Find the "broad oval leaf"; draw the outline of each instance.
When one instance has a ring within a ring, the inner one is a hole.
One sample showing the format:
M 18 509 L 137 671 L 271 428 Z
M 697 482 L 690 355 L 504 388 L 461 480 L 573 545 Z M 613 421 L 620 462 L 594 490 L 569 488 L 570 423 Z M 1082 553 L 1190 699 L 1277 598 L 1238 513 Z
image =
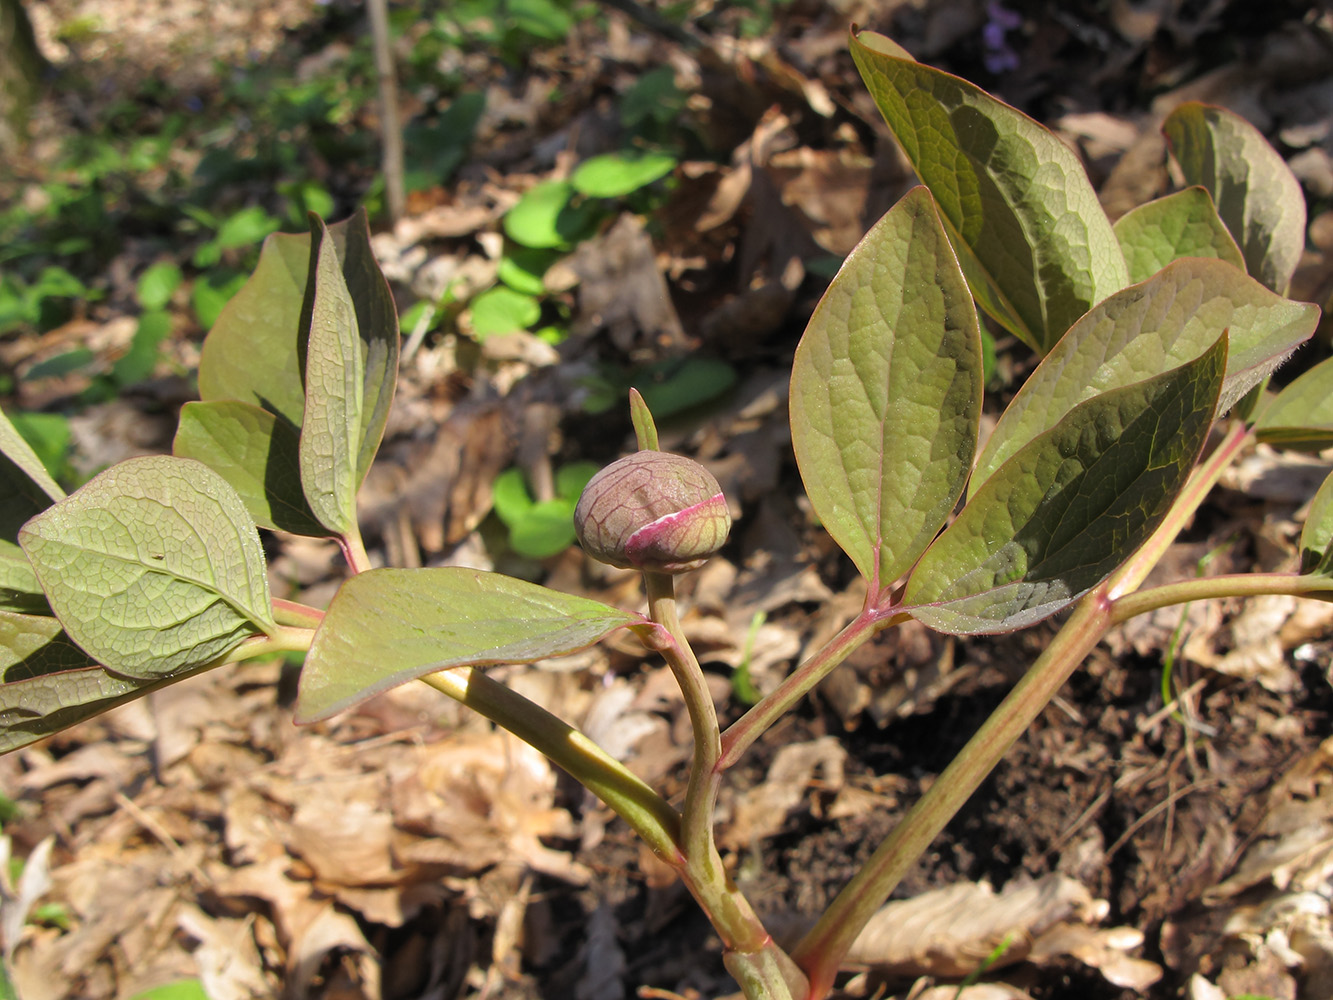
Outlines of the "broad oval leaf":
M 225 309 L 205 340 L 199 370 L 200 396 L 205 402 L 235 400 L 255 405 L 281 418 L 292 430 L 302 427 L 305 404 L 305 359 L 307 340 L 303 324 L 306 287 L 310 268 L 311 242 L 310 234 L 276 234 L 267 238 L 255 271 Z M 358 483 L 363 480 L 378 449 L 396 385 L 400 339 L 396 311 L 390 289 L 373 256 L 365 211 L 360 208 L 352 217 L 327 228 L 356 315 L 363 386 L 355 458 Z M 263 469 L 250 470 L 257 477 Z
M 794 450 L 815 514 L 877 592 L 910 568 L 942 526 L 961 493 L 976 446 L 982 390 L 982 361 L 978 322 L 972 298 L 927 189 L 914 188 L 877 223 L 850 254 L 815 311 L 794 357 L 790 394 L 790 414 Z
M 294 429 L 300 426 L 304 408 L 304 392 L 301 379 L 300 320 L 310 249 L 309 234 L 272 234 L 264 242 L 256 270 L 226 306 L 205 339 L 201 352 L 198 376 L 200 396 L 205 401 L 233 399 L 257 405 L 285 419 Z
M 172 451 L 176 456 L 200 461 L 221 475 L 237 492 L 254 522 L 262 527 L 317 537 L 331 534 L 312 513 L 302 490 L 299 472 L 299 436 L 289 423 L 254 405 L 233 400 L 187 403 L 182 409 Z
M 1099 305 L 1077 323 L 1041 363 L 1005 411 L 977 461 L 968 493 L 973 496 L 1000 465 L 1036 436 L 1051 427 L 1078 403 L 1114 388 L 1129 385 L 1198 356 L 1224 330 L 1229 331 L 1230 349 L 1218 412 L 1226 411 L 1312 334 L 1319 317 L 1318 307 L 1281 298 L 1229 264 L 1217 259 L 1187 258 L 1170 264 L 1147 281 L 1123 290 Z
M 1300 184 L 1283 159 L 1254 126 L 1231 111 L 1197 102 L 1186 102 L 1175 109 L 1163 123 L 1163 130 L 1187 183 L 1205 187 L 1211 194 L 1221 217 L 1241 248 L 1248 272 L 1272 291 L 1285 294 L 1304 247 L 1306 222 L 1306 204 Z
M 1088 308 L 1128 284 L 1128 272 L 1111 226 L 1077 157 L 1049 130 L 965 80 L 915 62 L 907 52 L 882 35 L 863 30 L 851 38 L 851 51 L 868 89 L 921 180 L 935 196 L 979 306 L 1023 341 L 1044 354 Z
M 247 636 L 274 630 L 263 553 L 255 527 L 236 492 L 216 473 L 196 461 L 165 456 L 130 459 L 98 475 L 84 487 L 27 522 L 19 538 L 55 613 L 69 635 L 95 660 L 118 673 L 137 678 L 158 678 L 206 664 L 222 655 Z
M 1333 357 L 1313 367 L 1283 388 L 1262 412 L 1255 428 L 1258 439 L 1274 444 L 1294 448 L 1321 450 L 1333 445 Z
M 644 623 L 641 616 L 502 575 L 457 567 L 422 569 L 377 569 L 363 572 L 345 582 L 332 601 L 314 639 L 301 674 L 296 720 L 302 723 L 323 719 L 402 683 L 445 668 L 526 662 L 571 653 L 590 645 L 618 628 Z
M 1226 362 L 1226 335 L 1194 361 L 1146 381 L 1106 392 L 1076 406 L 1052 429 L 1034 439 L 1000 467 L 924 555 L 908 581 L 903 609 L 936 630 L 956 634 L 994 633 L 1026 627 L 1058 611 L 1104 579 L 1152 533 L 1184 486 L 1212 423 Z
M 356 493 L 361 481 L 358 466 L 364 398 L 364 371 L 357 311 L 346 282 L 336 248 L 321 220 L 315 219 L 301 327 L 306 346 L 305 377 L 305 412 L 301 427 L 299 447 L 299 471 L 305 498 L 318 521 L 336 535 L 347 535 L 356 528 Z
M 1205 187 L 1195 186 L 1157 199 L 1135 208 L 1116 221 L 1114 229 L 1129 271 L 1129 281 L 1136 283 L 1146 280 L 1172 261 L 1186 257 L 1212 257 L 1225 261 L 1241 270 L 1245 270 L 1245 261 L 1239 247 L 1218 214 L 1211 197 Z

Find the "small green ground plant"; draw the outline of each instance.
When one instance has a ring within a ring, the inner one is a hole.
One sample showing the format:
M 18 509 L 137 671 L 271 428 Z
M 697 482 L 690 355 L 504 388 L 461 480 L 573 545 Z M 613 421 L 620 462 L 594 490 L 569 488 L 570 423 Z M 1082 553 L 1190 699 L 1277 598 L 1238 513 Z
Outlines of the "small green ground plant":
M 1333 479 L 1315 495 L 1301 540 L 1302 564 L 1289 572 L 1197 577 L 1145 588 L 1144 581 L 1231 461 L 1255 438 L 1310 448 L 1333 444 L 1333 362 L 1323 362 L 1269 400 L 1262 392 L 1267 375 L 1313 333 L 1319 310 L 1283 297 L 1305 233 L 1301 194 L 1280 158 L 1247 123 L 1220 109 L 1186 103 L 1164 125 L 1188 187 L 1110 223 L 1077 159 L 1051 132 L 963 80 L 918 64 L 887 38 L 861 31 L 849 43 L 867 85 L 923 181 L 877 222 L 839 270 L 795 352 L 790 391 L 791 440 L 813 511 L 868 584 L 857 617 L 725 730 L 677 615 L 674 580 L 724 545 L 731 517 L 715 480 L 694 461 L 660 451 L 650 408 L 630 394 L 639 448 L 590 479 L 574 511 L 574 527 L 589 556 L 643 572 L 647 611 L 626 610 L 497 574 L 459 568 L 372 568 L 356 521 L 356 494 L 379 445 L 394 390 L 400 336 L 392 299 L 371 253 L 365 216 L 302 236 L 270 235 L 256 269 L 209 334 L 199 372 L 200 401 L 184 407 L 173 455 L 127 460 L 67 497 L 7 421 L 0 422 L 4 490 L 0 495 L 0 746 L 7 751 L 165 684 L 219 665 L 284 651 L 305 651 L 296 721 L 320 721 L 393 686 L 418 678 L 536 746 L 612 807 L 690 889 L 722 939 L 727 966 L 752 1000 L 818 1000 L 829 995 L 849 946 L 912 864 L 1110 628 L 1146 611 L 1211 598 L 1277 593 L 1328 600 L 1333 593 Z M 953 635 L 1013 632 L 1058 614 L 1067 616 L 1031 669 L 801 940 L 781 948 L 731 878 L 713 836 L 721 781 L 763 733 L 863 642 L 912 618 Z M 488 676 L 486 667 L 568 654 L 624 629 L 665 660 L 678 681 L 695 734 L 688 790 L 679 810 L 576 729 Z M 336 539 L 352 572 L 325 611 L 271 597 L 257 527 Z M 1044 358 L 981 445 L 983 363 L 978 308 Z

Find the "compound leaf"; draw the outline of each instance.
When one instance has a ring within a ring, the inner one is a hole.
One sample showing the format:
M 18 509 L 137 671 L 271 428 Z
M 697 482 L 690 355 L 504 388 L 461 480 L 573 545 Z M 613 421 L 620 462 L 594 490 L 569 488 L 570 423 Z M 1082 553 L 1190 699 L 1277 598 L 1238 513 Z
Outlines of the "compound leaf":
M 1287 447 L 1320 450 L 1333 445 L 1333 358 L 1329 358 L 1312 368 L 1287 385 L 1263 411 L 1254 428 L 1259 439 L 1273 444 Z
M 350 578 L 335 595 L 314 639 L 302 670 L 297 706 L 297 722 L 320 720 L 402 683 L 446 668 L 525 662 L 572 653 L 595 642 L 618 628 L 644 623 L 641 616 L 502 575 L 457 567 L 422 569 L 374 569 Z
M 1171 112 L 1162 127 L 1187 183 L 1205 187 L 1211 194 L 1220 215 L 1243 252 L 1248 272 L 1268 288 L 1284 295 L 1305 246 L 1306 204 L 1300 184 L 1283 159 L 1254 126 L 1231 111 L 1197 102 L 1187 102 Z
M 174 455 L 202 462 L 220 474 L 237 492 L 254 522 L 262 527 L 315 537 L 331 534 L 312 513 L 303 492 L 299 474 L 299 435 L 286 421 L 252 404 L 231 400 L 187 403 L 182 409 L 173 448 Z
M 1047 432 L 1027 443 L 986 482 L 922 558 L 911 576 L 904 595 L 904 609 L 934 629 L 955 634 L 992 633 L 1025 627 L 1054 613 L 1100 582 L 1153 532 L 1185 483 L 1211 425 L 1226 363 L 1226 334 L 1198 358 L 1180 367 L 1140 383 L 1111 390 L 1079 404 Z
M 935 197 L 979 306 L 1017 336 L 1042 354 L 1092 305 L 1128 284 L 1128 272 L 1114 232 L 1077 157 L 1048 129 L 962 79 L 915 62 L 907 52 L 882 35 L 863 30 L 851 38 L 852 53 L 868 89 L 921 180 Z
M 906 571 L 939 531 L 961 493 L 976 446 L 982 389 L 982 361 L 977 315 L 965 281 L 927 189 L 914 188 L 877 223 L 850 254 L 815 311 L 795 354 L 790 389 L 790 411 L 794 450 L 815 514 L 877 592 Z
M 1224 330 L 1229 331 L 1230 348 L 1218 412 L 1227 410 L 1312 334 L 1319 317 L 1318 307 L 1281 298 L 1229 264 L 1217 259 L 1187 258 L 1171 263 L 1147 281 L 1125 289 L 1101 303 L 1077 323 L 1041 363 L 1005 411 L 977 461 L 969 491 L 974 496 L 989 476 L 1031 439 L 1056 424 L 1076 404 L 1114 388 L 1129 385 L 1198 356 Z
M 218 474 L 198 462 L 164 455 L 128 460 L 100 474 L 75 493 L 28 521 L 18 538 L 63 628 L 91 657 L 117 673 L 140 679 L 157 679 L 208 664 L 250 635 L 274 630 L 263 553 L 256 530 L 238 495 Z
M 1219 216 L 1211 197 L 1205 187 L 1195 186 L 1151 201 L 1128 212 L 1115 223 L 1114 228 L 1129 270 L 1129 280 L 1136 283 L 1146 280 L 1172 261 L 1185 257 L 1204 257 L 1221 259 L 1241 270 L 1245 270 L 1245 261 L 1239 247 Z

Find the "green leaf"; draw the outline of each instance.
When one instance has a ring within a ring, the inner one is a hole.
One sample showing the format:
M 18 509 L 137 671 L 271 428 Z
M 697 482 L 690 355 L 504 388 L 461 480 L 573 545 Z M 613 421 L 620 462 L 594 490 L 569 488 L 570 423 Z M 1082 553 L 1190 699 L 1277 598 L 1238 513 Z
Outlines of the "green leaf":
M 180 267 L 173 262 L 159 262 L 146 269 L 140 277 L 136 286 L 136 298 L 141 307 L 150 311 L 162 310 L 168 305 L 174 293 L 184 280 Z
M 336 594 L 315 637 L 301 674 L 296 720 L 303 723 L 320 720 L 404 682 L 445 668 L 526 662 L 568 654 L 592 644 L 618 628 L 643 623 L 641 616 L 501 575 L 456 567 L 417 569 L 374 569 L 350 578 Z
M 985 483 L 917 564 L 904 593 L 904 610 L 934 629 L 953 634 L 995 633 L 1026 627 L 1060 610 L 1104 579 L 1142 543 L 1160 523 L 1187 480 L 1211 425 L 1226 363 L 1226 334 L 1196 360 L 1148 380 L 1102 393 L 1074 407 L 1053 428 L 1029 442 Z
M 1324 481 L 1312 500 L 1301 535 L 1301 572 L 1329 576 L 1333 575 L 1333 475 L 1329 475 Z
M 598 464 L 587 461 L 582 461 L 565 464 L 558 469 L 555 476 L 555 492 L 558 497 L 569 498 L 577 501 L 583 489 L 591 479 L 601 468 Z
M 1259 440 L 1284 447 L 1320 450 L 1333 445 L 1333 357 L 1310 369 L 1281 390 L 1262 412 L 1255 428 Z
M 598 213 L 591 203 L 574 201 L 575 189 L 569 181 L 548 181 L 533 185 L 505 215 L 503 225 L 506 235 L 515 242 L 528 247 L 542 249 L 567 247 L 590 235 Z
M 549 268 L 563 256 L 558 250 L 536 249 L 510 245 L 498 263 L 497 270 L 498 279 L 515 291 L 530 296 L 543 296 L 546 292 L 544 277 Z
M 335 534 L 347 535 L 356 528 L 355 496 L 359 486 L 358 463 L 364 395 L 364 373 L 357 313 L 333 242 L 321 220 L 311 220 L 315 229 L 301 323 L 303 338 L 307 343 L 305 367 L 306 402 L 299 443 L 300 478 L 308 504 L 318 521 Z
M 202 983 L 197 979 L 183 979 L 136 994 L 131 1000 L 210 1000 L 209 996 Z
M 735 384 L 737 377 L 735 368 L 726 362 L 715 358 L 687 357 L 661 361 L 639 370 L 632 379 L 652 415 L 664 420 L 718 398 Z M 617 398 L 624 394 L 617 390 Z
M 1222 260 L 1190 258 L 1173 262 L 1149 280 L 1114 294 L 1077 323 L 1035 370 L 1000 419 L 976 464 L 969 492 L 975 494 L 988 477 L 1025 444 L 1054 425 L 1077 404 L 1107 390 L 1127 385 L 1196 357 L 1227 329 L 1231 348 L 1218 411 L 1223 413 L 1313 333 L 1320 312 L 1316 306 L 1284 300 Z
M 501 285 L 490 288 L 477 295 L 471 302 L 471 322 L 473 334 L 480 341 L 492 336 L 501 335 L 526 329 L 540 319 L 541 307 L 536 298 Z
M 531 559 L 544 559 L 558 554 L 574 543 L 576 536 L 573 519 L 577 498 L 560 497 L 536 503 L 510 528 L 509 543 L 516 553 Z
M 136 679 L 117 675 L 94 663 L 66 634 L 57 620 L 48 616 L 25 615 L 0 611 L 0 753 L 7 753 L 140 696 L 167 681 L 158 678 Z M 180 679 L 188 671 L 170 679 Z
M 111 379 L 118 386 L 129 386 L 146 380 L 151 377 L 156 367 L 161 343 L 171 334 L 171 316 L 163 311 L 148 311 L 141 315 L 128 351 L 115 362 L 111 371 Z
M 317 537 L 330 535 L 330 531 L 318 521 L 306 500 L 299 476 L 299 436 L 294 428 L 284 420 L 252 404 L 231 400 L 190 403 L 183 406 L 172 450 L 176 456 L 200 461 L 221 475 L 239 495 L 254 522 L 262 527 Z
M 191 303 L 200 325 L 211 330 L 225 312 L 226 307 L 245 285 L 245 275 L 226 270 L 219 270 L 196 279 L 191 290 Z
M 1195 186 L 1157 199 L 1128 212 L 1115 223 L 1114 230 L 1128 266 L 1130 281 L 1136 283 L 1147 279 L 1174 260 L 1185 257 L 1204 257 L 1221 259 L 1241 270 L 1245 270 L 1245 261 L 1240 249 L 1219 216 L 1206 188 Z
M 914 563 L 942 526 L 962 491 L 976 446 L 982 391 L 982 359 L 977 317 L 969 291 L 927 189 L 915 188 L 875 225 L 851 253 L 815 311 L 794 357 L 790 395 L 792 437 L 797 461 L 816 515 L 875 590 L 889 585 Z
M 1162 128 L 1187 183 L 1205 187 L 1211 194 L 1220 215 L 1243 252 L 1248 273 L 1270 289 L 1284 295 L 1305 246 L 1306 206 L 1301 186 L 1281 156 L 1249 122 L 1225 109 L 1190 101 L 1176 108 L 1165 121 Z
M 0 464 L 0 481 L 6 495 L 18 490 L 44 507 L 47 501 L 56 501 L 65 498 L 65 492 L 48 472 L 27 440 L 22 436 L 6 414 L 0 411 L 0 454 L 5 461 Z M 39 499 L 32 489 L 22 485 L 24 480 L 37 487 L 45 497 Z M 6 531 L 5 537 L 14 537 Z M 8 505 L 0 501 L 0 507 Z
M 302 322 L 311 246 L 310 235 L 275 234 L 266 240 L 256 270 L 224 311 L 204 342 L 199 371 L 200 397 L 205 401 L 235 400 L 256 405 L 283 418 L 294 429 L 302 427 L 305 399 L 303 368 L 307 344 Z M 363 384 L 355 460 L 357 483 L 364 479 L 380 443 L 395 387 L 400 340 L 393 297 L 370 249 L 368 223 L 363 209 L 351 218 L 327 228 L 345 286 L 354 304 Z
M 646 151 L 627 151 L 596 156 L 579 165 L 570 178 L 574 190 L 589 197 L 619 198 L 650 184 L 671 172 L 676 166 L 676 158 L 663 153 Z
M 68 633 L 92 657 L 115 672 L 142 679 L 159 678 L 203 665 L 226 653 L 246 636 L 274 630 L 262 549 L 255 529 L 239 497 L 219 475 L 198 462 L 165 456 L 130 459 L 97 476 L 82 488 L 29 521 L 18 536 L 54 611 Z
M 32 448 L 6 415 L 0 410 L 0 609 L 41 612 L 46 604 L 39 582 L 27 558 L 15 543 L 20 527 L 30 518 L 66 495 L 47 471 Z
M 199 394 L 204 401 L 233 399 L 257 405 L 284 418 L 294 429 L 301 425 L 304 403 L 299 346 L 301 309 L 309 255 L 309 235 L 274 234 L 265 241 L 255 271 L 226 306 L 203 342 L 198 374 Z
M 511 529 L 519 523 L 532 507 L 534 502 L 528 489 L 523 471 L 515 466 L 502 471 L 492 483 L 492 507 L 500 521 Z
M 400 334 L 392 292 L 374 256 L 366 212 L 362 207 L 349 219 L 328 228 L 339 255 L 343 275 L 355 309 L 359 335 L 363 385 L 359 443 L 356 455 L 357 485 L 363 481 L 379 448 L 395 391 L 400 350 Z
M 1048 129 L 962 79 L 915 62 L 907 52 L 882 35 L 863 30 L 851 38 L 851 51 L 869 91 L 922 181 L 934 195 L 978 304 L 1002 325 L 1042 354 L 1089 308 L 1128 283 L 1128 271 L 1111 226 L 1077 157 Z

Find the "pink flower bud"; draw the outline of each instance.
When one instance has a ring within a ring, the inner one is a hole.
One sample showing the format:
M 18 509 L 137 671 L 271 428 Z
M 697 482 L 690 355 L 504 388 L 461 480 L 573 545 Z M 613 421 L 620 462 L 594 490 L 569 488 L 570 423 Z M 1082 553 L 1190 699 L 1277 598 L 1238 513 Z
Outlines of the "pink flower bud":
M 596 474 L 586 485 L 575 510 L 575 527 L 580 542 L 588 555 L 615 566 L 655 572 L 677 573 L 697 568 L 724 544 L 732 521 L 717 479 L 700 464 L 690 459 L 665 452 L 644 450 L 617 460 Z

